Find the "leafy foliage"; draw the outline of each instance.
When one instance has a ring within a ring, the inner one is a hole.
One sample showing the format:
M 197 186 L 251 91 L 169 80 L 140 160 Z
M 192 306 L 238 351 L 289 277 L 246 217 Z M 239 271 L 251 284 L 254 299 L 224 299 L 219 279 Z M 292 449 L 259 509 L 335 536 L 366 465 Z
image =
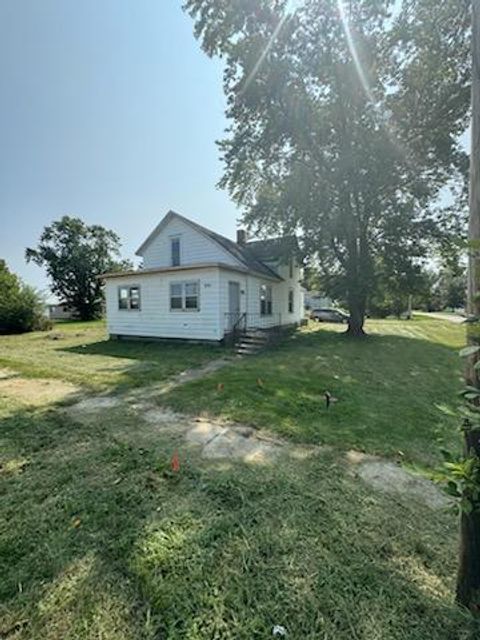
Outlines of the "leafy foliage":
M 79 218 L 65 216 L 45 228 L 36 249 L 27 248 L 26 259 L 46 268 L 52 283 L 52 291 L 77 311 L 80 319 L 87 320 L 101 316 L 103 297 L 102 283 L 99 276 L 106 271 L 128 269 L 132 265 L 127 261 L 118 261 L 120 241 L 115 233 L 99 225 L 88 226 Z
M 391 315 L 399 317 L 407 311 L 410 294 L 415 300 L 422 299 L 428 295 L 430 282 L 427 274 L 420 264 L 415 264 L 406 256 L 391 254 L 378 259 L 375 280 L 375 287 L 369 301 L 368 307 L 370 315 L 376 317 L 385 317 Z
M 220 183 L 245 210 L 245 223 L 261 232 L 302 232 L 304 253 L 318 259 L 327 279 L 327 294 L 346 299 L 351 314 L 349 331 L 361 334 L 368 297 L 375 291 L 377 269 L 385 269 L 387 261 L 395 259 L 392 275 L 406 262 L 411 268 L 437 245 L 448 245 L 449 231 L 443 212 L 432 206 L 442 187 L 450 184 L 460 193 L 466 162 L 457 137 L 464 130 L 469 106 L 468 53 L 468 4 L 460 0 L 436 3 L 431 0 L 398 3 L 390 0 L 356 0 L 345 5 L 337 0 L 305 0 L 289 13 L 290 4 L 285 0 L 248 0 L 226 3 L 215 0 L 187 0 L 185 7 L 195 20 L 195 32 L 207 54 L 222 56 L 225 61 L 224 88 L 228 99 L 229 137 L 220 143 L 226 170 Z
M 48 328 L 48 322 L 44 315 L 44 301 L 41 295 L 33 288 L 22 283 L 18 276 L 10 272 L 4 260 L 0 260 L 0 333 L 20 333 L 30 331 L 37 329 L 44 329 Z
M 473 512 L 480 513 L 480 459 L 472 448 L 464 453 L 465 455 L 457 459 L 448 451 L 444 451 L 446 473 L 444 478 L 446 492 L 453 497 L 458 498 L 458 504 L 461 511 L 468 515 Z M 466 405 L 463 410 L 463 431 L 472 432 L 480 430 L 480 414 L 477 406 L 473 403 L 478 401 L 480 397 L 480 391 L 475 387 L 467 386 L 462 393 Z M 467 352 L 468 347 L 459 352 L 464 356 L 470 356 L 475 352 Z
M 448 265 L 441 269 L 433 283 L 432 290 L 432 303 L 437 309 L 465 307 L 466 303 L 466 291 L 467 287 L 466 268 L 462 265 L 457 263 L 452 265 Z

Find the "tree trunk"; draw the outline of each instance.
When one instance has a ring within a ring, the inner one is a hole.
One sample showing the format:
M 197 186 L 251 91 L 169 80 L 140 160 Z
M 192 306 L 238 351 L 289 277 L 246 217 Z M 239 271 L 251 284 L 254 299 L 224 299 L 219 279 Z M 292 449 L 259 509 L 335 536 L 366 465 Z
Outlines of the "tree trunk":
M 472 116 L 470 170 L 470 192 L 468 278 L 468 298 L 467 305 L 469 315 L 480 317 L 480 0 L 475 0 L 472 4 Z M 460 545 L 460 553 L 456 595 L 457 601 L 462 605 L 478 613 L 480 608 L 480 511 L 475 509 L 468 514 L 464 509 L 461 514 Z M 476 429 L 465 429 L 465 456 L 480 456 L 480 431 Z M 478 359 L 478 353 L 468 358 L 465 374 L 466 385 L 480 387 L 477 370 L 473 367 Z M 468 324 L 467 336 L 469 345 L 480 345 L 480 326 L 478 321 Z
M 407 319 L 410 320 L 412 319 L 412 294 L 409 294 L 408 298 L 407 315 Z
M 347 299 L 349 315 L 347 334 L 354 337 L 361 337 L 366 335 L 364 329 L 367 295 L 367 281 L 370 276 L 368 264 L 366 245 L 355 237 L 355 241 L 349 246 L 349 262 L 347 268 L 347 276 L 348 286 Z
M 469 513 L 462 511 L 460 526 L 460 549 L 459 566 L 457 578 L 456 598 L 458 603 L 468 608 L 477 615 L 480 611 L 480 513 L 477 509 Z M 480 431 L 465 431 L 465 448 L 466 452 L 474 451 L 479 456 L 480 448 Z
M 357 232 L 357 216 L 353 215 L 349 199 L 347 197 L 346 202 L 346 209 L 349 213 L 347 226 L 349 227 L 350 233 L 347 243 L 348 257 L 346 265 L 347 291 L 347 302 L 349 314 L 348 327 L 346 334 L 353 337 L 357 337 L 366 336 L 363 327 L 365 318 L 366 304 L 366 284 L 364 279 L 368 277 L 367 268 L 367 262 L 366 258 L 367 254 L 366 246 Z
M 363 327 L 365 319 L 365 310 L 366 304 L 360 295 L 354 295 L 349 298 L 348 302 L 349 316 L 348 327 L 346 334 L 356 337 L 361 337 L 366 335 Z

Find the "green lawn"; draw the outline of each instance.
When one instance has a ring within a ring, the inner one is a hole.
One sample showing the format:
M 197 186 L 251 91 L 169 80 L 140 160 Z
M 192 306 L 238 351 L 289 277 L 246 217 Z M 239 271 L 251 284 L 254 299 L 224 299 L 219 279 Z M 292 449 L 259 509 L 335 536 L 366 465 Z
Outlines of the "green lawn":
M 433 465 L 440 460 L 439 451 L 442 447 L 457 447 L 460 440 L 458 431 L 459 417 L 454 413 L 459 403 L 458 393 L 461 388 L 461 361 L 457 352 L 463 344 L 465 327 L 448 322 L 421 318 L 410 321 L 371 321 L 367 323 L 368 339 L 356 341 L 345 336 L 341 325 L 314 325 L 294 334 L 277 348 L 254 358 L 245 359 L 209 377 L 175 390 L 163 400 L 176 410 L 207 413 L 266 428 L 282 436 L 301 442 L 330 444 L 344 448 L 355 448 L 388 456 L 398 456 L 412 464 Z M 328 391 L 339 400 L 328 411 L 325 406 L 324 391 Z M 223 383 L 223 388 L 218 391 L 218 383 Z
M 301 441 L 325 441 L 330 419 L 336 448 L 302 461 L 284 456 L 277 466 L 205 461 L 178 437 L 144 421 L 135 405 L 130 402 L 75 422 L 68 408 L 51 404 L 31 407 L 28 399 L 5 395 L 0 401 L 0 637 L 9 640 L 248 640 L 272 637 L 273 624 L 284 625 L 293 640 L 473 640 L 480 637 L 479 626 L 452 603 L 457 547 L 457 518 L 451 511 L 433 511 L 405 495 L 393 497 L 374 491 L 353 476 L 341 451 L 357 440 L 366 448 L 389 450 L 386 434 L 378 447 L 367 428 L 359 429 L 360 417 L 379 434 L 383 423 L 410 458 L 410 439 L 415 438 L 419 459 L 433 457 L 438 443 L 427 440 L 438 432 L 444 439 L 457 422 L 448 412 L 454 407 L 459 364 L 456 350 L 462 341 L 461 329 L 441 321 L 369 323 L 372 337 L 360 344 L 345 341 L 334 326 L 301 332 L 278 349 L 173 392 L 167 402 L 251 421 Z M 75 325 L 57 327 L 67 335 L 52 341 L 42 334 L 0 338 L 1 362 L 35 377 L 63 377 L 68 381 L 117 392 L 164 378 L 182 364 L 198 364 L 220 354 L 216 348 L 102 342 L 102 325 Z M 315 396 L 327 387 L 340 400 L 326 417 Z M 180 452 L 181 470 L 174 478 L 167 470 L 173 450 Z M 311 393 L 312 404 L 293 402 L 301 393 Z M 413 401 L 408 421 L 415 420 L 416 430 L 402 415 Z M 224 394 L 217 397 L 216 382 L 224 381 Z M 148 362 L 149 377 L 140 369 L 144 360 Z M 233 384 L 244 403 L 235 402 Z M 260 375 L 266 383 L 262 389 L 255 384 Z
M 140 341 L 108 341 L 104 321 L 92 322 L 60 322 L 51 332 L 8 336 L 0 336 L 0 366 L 11 368 L 28 377 L 38 377 L 57 378 L 93 389 L 120 390 L 133 386 L 139 386 L 163 380 L 190 367 L 195 367 L 226 354 L 225 349 L 197 344 L 175 344 Z

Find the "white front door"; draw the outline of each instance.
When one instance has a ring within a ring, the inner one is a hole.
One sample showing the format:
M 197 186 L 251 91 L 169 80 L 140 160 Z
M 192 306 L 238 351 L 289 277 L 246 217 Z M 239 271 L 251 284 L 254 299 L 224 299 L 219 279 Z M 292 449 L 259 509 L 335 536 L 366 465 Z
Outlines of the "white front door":
M 240 286 L 239 282 L 229 281 L 228 286 L 228 327 L 231 329 L 238 320 L 240 316 Z

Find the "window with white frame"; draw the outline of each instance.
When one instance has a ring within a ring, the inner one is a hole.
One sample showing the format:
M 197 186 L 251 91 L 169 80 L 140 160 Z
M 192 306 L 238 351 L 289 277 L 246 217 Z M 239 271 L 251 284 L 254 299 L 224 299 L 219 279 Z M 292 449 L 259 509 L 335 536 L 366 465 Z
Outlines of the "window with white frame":
M 118 286 L 118 310 L 140 310 L 140 286 L 136 285 L 126 286 Z
M 293 288 L 290 288 L 288 294 L 288 311 L 289 313 L 293 313 L 294 311 L 294 292 Z
M 260 315 L 272 315 L 272 286 L 267 284 L 263 284 L 260 288 Z
M 176 238 L 171 238 L 171 266 L 180 266 L 180 238 L 178 237 L 174 237 Z
M 183 287 L 182 283 L 172 283 L 170 286 L 170 310 L 182 310 L 183 306 Z
M 170 284 L 170 311 L 198 311 L 200 306 L 199 303 L 199 291 L 200 287 L 198 281 L 191 281 L 187 282 L 176 282 Z

